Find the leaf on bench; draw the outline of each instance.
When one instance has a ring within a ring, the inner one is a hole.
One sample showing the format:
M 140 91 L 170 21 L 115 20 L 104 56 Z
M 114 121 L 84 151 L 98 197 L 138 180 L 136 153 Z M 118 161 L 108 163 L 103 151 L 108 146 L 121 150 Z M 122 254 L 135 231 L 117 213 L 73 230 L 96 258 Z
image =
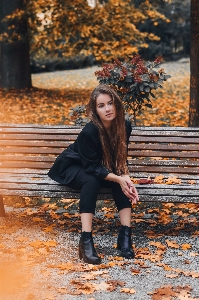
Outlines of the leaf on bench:
M 154 179 L 154 183 L 160 183 L 158 184 L 163 183 L 164 183 L 164 179 L 163 181 L 164 177 L 164 176 L 160 174 L 161 175 L 156 176 Z
M 191 184 L 196 184 L 196 181 L 194 180 L 188 180 L 188 183 Z
M 165 183 L 168 184 L 180 184 L 181 183 L 181 179 L 177 178 L 177 176 L 171 176 L 173 177 L 168 177 L 168 178 Z
M 150 184 L 154 183 L 154 181 L 150 179 L 141 179 L 137 180 L 137 183 L 140 184 Z

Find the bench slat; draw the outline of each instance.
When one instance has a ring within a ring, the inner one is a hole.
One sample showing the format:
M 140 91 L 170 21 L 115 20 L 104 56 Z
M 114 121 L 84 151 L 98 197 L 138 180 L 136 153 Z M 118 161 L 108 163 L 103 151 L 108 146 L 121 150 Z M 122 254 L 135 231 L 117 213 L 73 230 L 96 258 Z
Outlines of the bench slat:
M 139 185 L 135 184 L 136 188 L 137 188 L 139 193 L 143 195 L 160 195 L 158 196 L 165 195 L 170 195 L 170 196 L 174 195 L 178 196 L 182 195 L 182 190 L 184 196 L 198 196 L 199 199 L 199 189 L 198 185 L 191 186 L 189 185 L 158 185 L 154 184 L 146 185 Z M 9 186 L 9 190 L 21 190 L 23 189 L 37 191 L 37 190 L 42 191 L 66 191 L 66 193 L 71 190 L 68 187 L 54 183 L 52 184 L 35 184 L 33 180 L 33 183 L 23 183 L 23 181 L 20 185 L 16 183 L 1 183 L 0 190 L 7 189 Z M 110 192 L 111 190 L 109 189 L 103 189 L 107 194 L 107 190 Z
M 194 136 L 193 138 L 187 137 L 172 137 L 164 136 L 166 137 L 156 136 L 133 136 L 133 131 L 132 134 L 130 138 L 130 142 L 142 142 L 159 143 L 178 143 L 185 144 L 190 143 L 195 144 L 199 144 L 199 137 L 195 138 Z
M 8 173 L 11 174 L 17 173 L 20 174 L 47 174 L 48 170 L 49 169 L 25 169 L 21 168 L 23 169 L 17 168 L 0 168 L 0 174 Z
M 199 167 L 199 161 L 187 160 L 156 160 L 150 159 L 152 160 L 147 159 L 143 159 L 143 160 L 138 159 L 134 160 L 130 159 L 128 160 L 128 164 L 130 167 L 135 166 L 168 166 L 172 167 L 175 166 L 193 167 L 191 166 Z
M 11 162 L 4 162 L 0 163 L 0 168 L 20 168 L 27 169 L 25 168 L 34 169 L 44 169 L 49 170 L 52 165 L 52 163 L 38 162 L 26 162 L 22 161 L 18 162 L 14 162 L 10 161 Z
M 16 183 L 22 183 L 49 184 L 55 184 L 55 182 L 50 179 L 46 174 L 34 174 L 36 175 L 30 174 L 26 174 L 24 175 L 20 173 L 15 173 L 11 175 L 9 174 L 4 173 L 0 173 L 0 186 L 2 182 L 3 183 L 11 183 L 9 182 Z M 196 182 L 198 185 L 199 181 L 199 177 L 197 177 L 197 178 L 193 176 L 189 177 L 187 175 L 185 176 L 179 176 L 178 174 L 177 178 L 181 180 L 181 184 L 179 185 L 188 185 L 190 189 L 194 189 L 196 188 Z M 132 178 L 137 179 L 144 179 L 148 178 L 147 176 L 143 176 L 143 174 L 140 176 L 132 176 Z M 169 185 L 165 183 L 161 184 L 166 188 L 172 186 L 173 189 L 175 189 L 175 185 Z M 167 176 L 169 175 L 165 176 L 164 181 L 166 182 L 167 179 L 173 177 L 170 175 L 171 176 Z M 195 184 L 191 184 L 189 180 L 194 180 Z M 156 184 L 155 185 L 158 189 L 159 185 L 160 184 Z M 154 179 L 153 175 L 152 177 L 151 175 L 151 179 Z
M 55 157 L 53 156 L 35 156 L 19 155 L 6 155 L 7 156 L 3 155 L 0 155 L 0 161 L 4 161 L 5 159 L 6 158 L 6 160 L 11 161 L 21 161 L 25 162 L 26 161 L 43 162 L 49 162 L 53 163 L 55 161 Z
M 20 129 L 24 128 L 31 129 L 29 128 L 38 129 L 67 129 L 65 128 L 75 129 L 79 128 L 81 129 L 83 127 L 76 125 L 61 125 L 33 124 L 18 124 L 2 123 L 0 129 L 2 130 L 7 129 L 5 130 L 14 129 Z M 154 131 L 155 132 L 169 132 L 169 131 L 178 133 L 181 132 L 185 133 L 188 132 L 199 132 L 199 131 L 198 127 L 168 127 L 170 126 L 163 127 L 143 126 L 133 126 L 132 130 L 142 134 L 142 132 L 148 131 L 149 133 Z
M 40 138 L 40 139 L 35 138 L 34 139 L 32 135 L 32 140 L 27 139 L 23 140 L 20 136 L 18 140 L 7 140 L 5 139 L 0 141 L 0 147 L 7 147 L 16 146 L 20 147 L 24 146 L 29 147 L 45 147 L 60 148 L 64 148 L 69 146 L 74 140 L 72 138 L 67 138 L 65 135 L 63 139 L 62 139 L 58 137 L 50 139 L 45 139 L 41 137 Z M 164 144 L 129 144 L 128 149 L 130 150 L 128 151 L 137 150 L 153 150 L 157 151 L 157 149 L 159 150 L 174 151 L 197 151 L 198 153 L 198 146 L 192 145 L 193 144 L 182 145 L 174 144 L 176 145 Z M 175 152 L 171 152 L 174 153 L 175 155 Z
M 59 148 L 42 148 L 33 147 L 30 151 L 30 148 L 29 147 L 25 148 L 25 147 L 12 148 L 8 148 L 4 147 L 5 148 L 0 147 L 0 153 L 13 153 L 30 154 L 52 154 L 57 155 L 61 153 L 65 148 L 65 147 L 61 149 Z
M 9 129 L 11 130 L 6 129 L 5 131 L 0 129 L 0 138 L 3 139 L 13 139 L 16 134 L 23 139 L 34 139 L 34 136 L 39 139 L 42 137 L 49 139 L 56 137 L 59 139 L 61 137 L 68 136 L 70 139 L 70 135 L 74 140 L 82 129 L 78 128 L 80 129 L 74 128 L 76 129 L 68 128 L 62 129 L 58 128 L 48 129 L 41 128 L 37 130 L 35 129 L 18 129 L 20 128 L 14 129 Z M 140 140 L 144 138 L 151 139 L 152 137 L 157 138 L 161 138 L 159 137 L 166 138 L 171 140 L 175 137 L 175 140 L 185 139 L 189 138 L 189 140 L 198 139 L 199 137 L 199 131 L 197 132 L 188 132 L 158 131 L 149 131 L 141 130 L 143 131 L 132 130 L 132 134 L 131 139 L 132 141 L 135 137 L 136 138 Z
M 32 141 L 25 141 L 21 140 L 17 141 L 15 140 L 11 140 L 13 141 L 1 141 L 0 147 L 4 147 L 19 146 L 16 148 L 20 150 L 20 147 L 24 147 L 24 146 L 29 148 L 30 147 L 42 147 L 59 148 L 64 148 L 68 147 L 71 143 L 70 141 L 70 143 L 66 141 L 61 142 L 61 141 L 55 143 L 54 141 L 36 141 L 38 140 Z
M 129 167 L 136 166 L 171 166 L 169 167 L 176 166 L 183 166 L 188 167 L 192 166 L 199 167 L 199 161 L 187 160 L 163 160 L 157 159 L 159 160 L 151 159 L 133 159 L 128 159 L 128 163 Z M 56 160 L 54 156 L 37 156 L 17 155 L 8 155 L 5 157 L 5 155 L 0 155 L 0 161 L 2 161 L 2 162 L 6 159 L 9 163 L 14 161 L 27 162 L 48 162 L 52 163 Z
M 0 168 L 0 172 L 1 176 L 8 176 L 12 175 L 21 176 L 30 176 L 34 177 L 41 176 L 48 176 L 46 175 L 48 171 L 49 170 L 43 169 L 18 169 Z M 159 175 L 163 175 L 165 179 L 166 178 L 169 178 L 167 177 L 177 175 L 177 178 L 187 180 L 195 180 L 195 181 L 199 180 L 199 176 L 194 174 L 176 174 L 168 173 L 162 174 L 160 171 L 157 175 L 157 173 L 141 172 L 133 172 L 132 174 L 131 172 L 131 177 L 136 179 L 137 178 L 147 178 L 149 177 L 153 179 L 157 176 Z
M 176 151 L 198 151 L 199 147 L 191 144 L 184 145 L 178 144 L 152 144 L 146 143 L 148 144 L 129 144 L 128 149 L 131 150 L 159 150 Z
M 155 172 L 160 173 L 164 172 L 169 173 L 180 173 L 199 174 L 199 168 L 187 167 L 172 167 L 157 166 L 159 167 L 153 166 L 145 166 L 147 165 L 141 166 L 136 165 L 134 166 L 129 166 L 130 173 L 131 172 Z M 37 162 L 25 162 L 21 161 L 23 162 L 4 162 L 0 163 L 0 168 L 26 168 L 37 169 L 35 168 L 41 169 L 45 169 L 49 170 L 52 165 L 52 163 Z
M 158 195 L 140 195 L 139 198 L 140 202 L 174 202 L 185 203 L 183 202 L 192 203 L 199 203 L 199 199 L 198 196 L 189 196 L 191 197 L 180 195 L 182 196 L 177 196 L 171 195 L 173 196 L 162 195 L 161 197 Z M 66 198 L 66 192 L 61 191 L 63 192 L 55 191 L 57 192 L 47 191 L 31 191 L 23 190 L 19 191 L 15 190 L 12 191 L 12 194 L 8 193 L 8 190 L 1 190 L 2 194 L 7 195 L 17 196 L 36 197 L 59 198 L 57 199 Z M 100 193 L 98 196 L 98 200 L 113 200 L 113 198 L 111 194 L 110 193 L 106 194 L 104 194 Z M 67 198 L 70 199 L 79 199 L 79 193 L 72 193 L 67 192 Z
M 199 158 L 199 152 L 167 152 L 155 151 L 151 152 L 143 151 L 130 151 L 132 150 L 128 151 L 128 155 L 134 157 L 162 157 L 183 158 L 181 157 L 188 158 Z M 52 154 L 57 155 L 61 153 L 67 146 L 66 142 L 65 147 L 61 148 L 57 148 L 55 147 L 51 148 L 47 148 L 41 147 L 42 148 L 34 147 L 31 150 L 31 152 L 29 147 L 25 148 L 26 147 L 21 147 L 15 148 L 17 147 L 10 148 L 4 147 L 0 147 L 0 153 L 9 153 L 34 154 Z
M 132 136 L 154 136 L 176 137 L 190 137 L 188 138 L 197 137 L 195 138 L 199 137 L 199 130 L 195 128 L 195 130 L 191 130 L 183 131 L 185 130 L 180 131 L 174 130 L 169 130 L 168 127 L 164 130 L 146 130 L 146 127 L 142 127 L 144 128 L 138 130 L 134 128 L 132 130 Z
M 9 178 L 6 182 L 5 179 L 1 180 L 0 189 L 10 188 L 19 190 L 24 188 L 26 186 L 28 190 L 40 190 L 43 188 L 45 190 L 50 188 L 52 190 L 68 190 L 70 191 L 71 189 L 57 183 L 49 178 L 45 178 L 45 180 L 41 177 L 36 180 L 29 178 L 20 178 L 22 177 L 15 178 L 11 177 L 13 178 Z M 190 190 L 195 191 L 199 191 L 199 185 L 195 184 L 191 185 L 192 184 L 183 183 L 185 184 L 174 184 L 176 185 L 168 184 L 136 184 L 134 185 L 138 188 L 136 189 L 141 189 L 141 193 L 145 194 L 146 192 L 150 194 L 151 192 L 156 193 L 164 192 L 167 190 L 185 191 L 185 189 L 188 193 Z M 107 191 L 106 192 L 111 189 L 103 189 Z M 17 184 L 20 182 L 20 185 Z
M 36 124 L 15 124 L 5 123 L 1 123 L 0 126 L 0 130 L 20 130 L 24 128 L 28 129 L 32 129 L 31 128 L 35 130 L 38 129 L 48 129 L 46 130 L 53 129 L 65 129 L 67 128 L 77 130 L 75 129 L 80 129 L 83 127 L 76 125 L 60 125 Z M 171 128 L 176 128 L 174 127 L 168 127 Z M 184 128 L 183 126 L 182 128 Z M 193 128 L 194 130 L 194 127 Z
M 66 197 L 66 192 L 60 191 L 53 192 L 51 191 L 38 191 L 20 190 L 9 190 L 5 189 L 4 191 L 2 188 L 1 193 L 4 195 L 19 196 L 34 197 L 38 197 L 57 198 L 62 198 Z M 79 194 L 76 190 L 76 192 L 68 192 L 67 194 L 67 198 L 70 199 L 79 199 Z M 104 200 L 111 199 L 109 200 L 113 199 L 112 195 L 110 194 L 109 193 L 107 197 L 107 194 L 103 195 L 104 194 L 99 194 L 98 197 L 98 199 Z
M 7 168 L 6 172 L 1 172 L 1 170 L 5 170 L 5 169 L 0 169 L 0 177 L 0 181 L 5 182 L 6 179 L 21 180 L 34 180 L 35 178 L 39 180 L 49 181 L 53 182 L 52 181 L 48 176 L 47 174 L 47 170 L 41 170 L 35 169 L 33 172 L 27 173 L 25 169 L 26 174 L 22 174 L 20 169 L 10 169 L 9 173 Z M 138 179 L 148 178 L 149 177 L 152 179 L 160 175 L 163 175 L 164 179 L 166 179 L 175 175 L 176 177 L 176 174 L 172 173 L 161 174 L 153 173 L 145 173 L 133 172 L 135 173 L 130 173 L 130 177 Z M 180 181 L 187 183 L 188 180 L 193 180 L 199 183 L 199 175 L 189 174 L 177 174 L 177 178 L 182 180 Z
M 70 140 L 74 141 L 77 138 L 78 134 L 75 135 L 74 133 L 68 134 L 70 133 L 59 134 L 59 131 L 58 133 L 53 135 L 51 133 L 50 135 L 44 134 L 17 134 L 19 140 L 41 140 L 52 141 L 56 140 L 66 141 Z M 16 139 L 16 134 L 0 134 L 0 135 L 1 144 L 3 140 L 7 141 L 11 141 Z
M 153 151 L 130 151 L 132 150 L 128 151 L 128 155 L 134 157 L 161 157 L 170 158 L 168 157 L 175 158 L 199 158 L 199 151 L 193 152 L 171 152 Z
M 160 166 L 156 167 L 150 166 L 132 166 L 134 167 L 129 167 L 130 172 L 145 172 L 168 173 L 175 173 L 180 174 L 178 173 L 191 174 L 199 174 L 199 169 L 197 168 L 189 167 L 191 168 L 175 167 L 176 168 Z

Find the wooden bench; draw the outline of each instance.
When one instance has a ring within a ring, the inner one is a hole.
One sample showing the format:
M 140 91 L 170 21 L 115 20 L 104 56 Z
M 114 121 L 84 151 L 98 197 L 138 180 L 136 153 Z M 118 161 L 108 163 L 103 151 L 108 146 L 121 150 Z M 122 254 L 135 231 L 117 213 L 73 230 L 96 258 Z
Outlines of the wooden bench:
M 145 184 L 136 184 L 141 201 L 182 202 L 186 202 L 199 203 L 199 128 L 169 127 L 133 127 L 132 134 L 130 139 L 128 163 L 133 180 L 147 178 L 155 179 L 160 173 L 165 178 L 161 181 L 166 181 L 169 177 L 174 176 L 181 180 L 181 184 L 172 184 L 172 179 L 170 184 L 161 183 Z M 76 138 L 82 127 L 72 126 L 28 125 L 24 125 L 0 124 L 0 201 L 1 205 L 0 212 L 2 217 L 5 214 L 3 204 L 3 195 L 33 197 L 68 198 L 79 199 L 79 191 L 70 189 L 55 182 L 46 175 L 48 170 L 53 163 L 56 157 L 65 148 L 76 139 Z M 99 199 L 113 199 L 110 190 L 106 189 L 101 189 L 99 195 Z

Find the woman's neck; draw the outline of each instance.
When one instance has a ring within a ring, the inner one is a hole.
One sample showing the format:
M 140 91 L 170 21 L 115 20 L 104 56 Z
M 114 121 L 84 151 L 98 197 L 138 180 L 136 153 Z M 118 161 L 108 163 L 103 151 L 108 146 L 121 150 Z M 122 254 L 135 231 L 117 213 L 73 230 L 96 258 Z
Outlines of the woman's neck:
M 107 127 L 104 126 L 105 129 L 109 136 L 111 135 L 111 126 L 107 126 Z
M 103 125 L 108 134 L 110 135 L 111 131 L 111 127 L 112 123 L 110 122 L 102 122 Z

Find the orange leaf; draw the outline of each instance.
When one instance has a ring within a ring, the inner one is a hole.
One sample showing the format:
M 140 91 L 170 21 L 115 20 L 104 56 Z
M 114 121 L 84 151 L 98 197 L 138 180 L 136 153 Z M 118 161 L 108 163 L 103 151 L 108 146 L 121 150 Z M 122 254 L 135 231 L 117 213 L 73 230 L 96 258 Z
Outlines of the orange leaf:
M 166 274 L 165 276 L 168 278 L 175 278 L 179 276 L 178 274 Z
M 168 246 L 168 247 L 175 248 L 176 248 L 176 249 L 180 247 L 175 241 L 173 242 L 172 242 L 168 240 L 166 240 L 166 242 Z
M 159 242 L 155 242 L 151 241 L 150 243 L 149 241 L 149 244 L 156 247 L 161 249 L 162 250 L 166 250 L 166 246 L 162 244 Z
M 191 249 L 193 247 L 189 244 L 182 244 L 181 247 L 183 250 Z

